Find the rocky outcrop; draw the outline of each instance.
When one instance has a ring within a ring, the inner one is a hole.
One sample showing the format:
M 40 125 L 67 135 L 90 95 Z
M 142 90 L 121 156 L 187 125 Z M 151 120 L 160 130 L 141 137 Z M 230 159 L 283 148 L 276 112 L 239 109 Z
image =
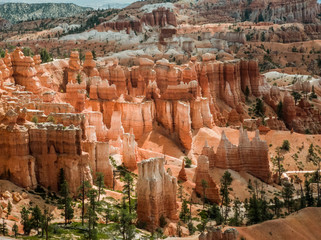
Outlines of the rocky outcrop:
M 16 48 L 14 52 L 12 54 L 12 58 L 13 76 L 15 80 L 16 83 L 25 87 L 27 91 L 30 91 L 37 94 L 41 91 L 41 86 L 39 78 L 37 76 L 37 72 L 35 66 L 35 64 L 33 58 L 29 57 L 25 57 L 20 48 Z
M 167 24 L 175 26 L 177 26 L 176 17 L 173 11 L 172 10 L 162 7 L 152 11 L 151 13 L 145 13 L 142 18 L 141 21 L 141 22 L 146 24 L 146 25 L 163 27 L 167 25 Z
M 52 82 L 50 81 L 50 77 L 48 73 L 49 72 L 46 72 L 44 68 L 41 64 L 42 63 L 41 56 L 39 55 L 35 55 L 33 58 L 33 59 L 35 63 L 35 68 L 37 73 L 37 77 L 38 77 L 42 86 L 50 88 L 51 86 L 52 88 Z
M 157 228 L 159 225 L 159 220 L 161 216 L 169 219 L 174 220 L 178 219 L 177 213 L 176 192 L 177 186 L 177 182 L 176 178 L 171 176 L 165 171 L 163 158 L 152 158 L 138 163 L 138 177 L 136 190 L 137 192 L 137 213 L 138 221 L 146 224 L 148 229 L 152 230 Z
M 20 186 L 28 188 L 35 188 L 38 184 L 56 191 L 58 190 L 58 178 L 60 169 L 64 169 L 66 180 L 68 181 L 71 193 L 76 193 L 82 179 L 92 180 L 89 164 L 88 154 L 83 152 L 81 146 L 82 133 L 81 129 L 71 125 L 67 128 L 62 125 L 58 125 L 50 123 L 31 125 L 24 125 L 25 111 L 17 109 L 16 111 L 9 110 L 6 115 L 2 120 L 2 124 L 0 130 L 3 137 L 0 144 L 1 158 L 0 157 L 1 176 L 10 180 Z
M 321 132 L 321 118 L 319 110 L 315 109 L 306 99 L 302 98 L 297 106 L 295 103 L 293 96 L 286 92 L 283 99 L 283 115 L 285 124 L 288 129 L 292 129 L 297 132 L 304 133 L 308 132 L 317 134 Z
M 228 42 L 242 43 L 243 45 L 246 41 L 246 37 L 244 33 L 236 32 L 217 32 L 214 34 L 214 38 L 224 40 Z
M 86 141 L 82 143 L 82 147 L 84 151 L 88 153 L 89 157 L 89 164 L 94 176 L 96 176 L 97 171 L 98 172 L 103 173 L 105 186 L 110 187 L 110 189 L 113 185 L 113 168 L 111 163 L 109 159 L 110 153 L 110 146 L 108 142 L 100 142 L 92 141 L 94 142 Z
M 136 32 L 142 32 L 143 26 L 146 25 L 154 27 L 164 27 L 168 25 L 177 26 L 176 16 L 172 10 L 162 7 L 155 9 L 147 13 L 143 13 L 140 19 L 135 16 L 127 14 L 120 14 L 108 21 L 104 22 L 97 27 L 100 30 L 112 29 L 118 31 L 126 30 L 128 34 L 132 30 Z
M 218 146 L 216 153 L 210 148 L 206 144 L 202 154 L 208 157 L 209 161 L 209 169 L 216 167 L 226 169 L 231 169 L 235 171 L 244 171 L 260 179 L 265 182 L 269 183 L 271 179 L 271 174 L 269 164 L 268 147 L 265 141 L 260 140 L 259 135 L 258 129 L 254 138 L 250 141 L 247 134 L 247 130 L 243 130 L 243 128 L 240 128 L 239 139 L 239 145 L 237 146 L 231 143 L 227 138 L 223 130 L 221 140 Z
M 92 177 L 90 171 L 88 153 L 82 153 L 81 142 L 81 129 L 71 126 L 64 128 L 61 125 L 45 124 L 29 129 L 30 147 L 30 154 L 35 157 L 36 161 L 37 181 L 43 186 L 47 188 L 50 187 L 53 191 L 58 191 L 58 179 L 60 168 L 64 169 L 66 180 L 68 181 L 70 190 L 72 193 L 76 193 L 82 179 L 86 179 L 92 182 Z
M 205 198 L 210 201 L 214 203 L 220 203 L 220 197 L 219 188 L 217 184 L 215 183 L 210 175 L 209 170 L 210 172 L 208 157 L 204 155 L 200 155 L 197 162 L 197 166 L 194 177 L 195 184 L 196 182 L 195 188 L 195 192 L 200 195 L 202 199 Z M 203 183 L 204 185 L 204 183 L 208 186 L 204 189 Z M 204 195 L 205 192 L 205 197 Z
M 104 22 L 100 25 L 99 24 L 98 29 L 111 29 L 119 31 L 126 30 L 128 33 L 130 29 L 131 30 L 138 32 L 141 32 L 142 30 L 142 25 L 140 20 L 136 17 L 131 15 L 126 14 L 124 15 L 120 14 L 108 21 Z
M 77 81 L 77 77 L 79 73 L 81 68 L 79 56 L 79 52 L 77 51 L 72 51 L 70 55 L 69 64 L 69 68 L 67 69 L 67 73 L 68 83 L 76 83 Z
M 187 181 L 187 177 L 185 169 L 185 160 L 182 161 L 182 166 L 177 178 L 179 179 L 177 180 L 183 181 L 185 181 L 183 182 Z
M 211 22 L 223 22 L 230 21 L 228 22 L 241 21 L 287 23 L 288 22 L 302 22 L 307 23 L 316 22 L 317 15 L 319 12 L 318 4 L 316 0 L 292 0 L 288 1 L 284 0 L 277 1 L 271 0 L 266 1 L 260 0 L 255 0 L 251 1 L 229 1 L 222 3 L 207 1 L 202 1 L 197 4 L 200 12 L 199 14 Z
M 123 136 L 123 163 L 125 167 L 132 171 L 136 169 L 137 169 L 137 144 L 135 141 L 135 137 L 131 130 L 131 133 L 125 133 Z
M 18 116 L 14 111 L 7 113 L 7 117 L 9 117 L 10 124 L 7 126 L 1 124 L 0 130 L 1 134 L 0 147 L 0 176 L 7 179 L 20 186 L 27 188 L 35 188 L 37 184 L 35 169 L 36 162 L 34 157 L 30 155 L 29 148 L 29 138 L 28 129 L 22 126 L 15 125 L 16 120 Z
M 2 31 L 7 30 L 11 28 L 12 24 L 8 21 L 6 19 L 0 18 L 0 31 Z
M 192 138 L 191 129 L 190 106 L 188 102 L 177 101 L 173 102 L 160 100 L 156 100 L 156 117 L 157 121 L 163 125 L 165 129 L 167 129 L 169 133 L 176 133 L 179 139 L 183 146 L 187 149 L 191 149 Z
M 238 231 L 234 228 L 230 228 L 226 229 L 223 233 L 221 228 L 211 228 L 207 230 L 207 233 L 201 233 L 201 234 L 198 239 L 201 240 L 236 240 L 238 236 Z
M 10 80 L 11 76 L 10 71 L 7 67 L 3 60 L 1 58 L 0 61 L 0 65 L 1 79 L 1 83 L 6 82 L 10 82 L 11 78 Z M 2 83 L 1 85 L 3 85 Z
M 83 64 L 83 70 L 86 74 L 88 77 L 92 77 L 99 76 L 99 73 L 96 67 L 96 62 L 94 61 L 92 52 L 87 51 L 85 55 L 85 60 Z

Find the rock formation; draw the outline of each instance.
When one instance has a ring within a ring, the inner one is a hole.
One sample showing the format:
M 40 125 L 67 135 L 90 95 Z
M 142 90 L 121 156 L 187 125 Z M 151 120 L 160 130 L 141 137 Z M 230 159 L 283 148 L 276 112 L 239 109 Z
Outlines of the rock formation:
M 76 83 L 77 81 L 77 77 L 81 68 L 79 57 L 79 53 L 78 51 L 74 51 L 70 53 L 69 66 L 67 73 L 68 83 Z
M 85 56 L 85 60 L 83 64 L 83 70 L 86 74 L 88 77 L 92 77 L 99 76 L 99 73 L 96 67 L 96 64 L 93 58 L 93 56 L 92 52 L 86 52 Z
M 205 198 L 214 203 L 220 203 L 220 199 L 219 188 L 217 184 L 215 183 L 210 175 L 209 163 L 208 158 L 207 156 L 202 155 L 198 157 L 197 166 L 195 173 L 194 180 L 196 184 L 195 189 L 196 193 L 200 195 L 203 199 L 204 197 L 204 191 L 203 182 L 205 181 L 207 185 L 206 189 L 205 190 Z
M 137 145 L 135 141 L 135 137 L 131 130 L 131 133 L 125 133 L 123 136 L 123 163 L 125 167 L 132 171 L 136 169 L 137 167 Z
M 238 236 L 238 231 L 234 228 L 232 228 L 226 229 L 223 233 L 221 228 L 212 228 L 207 230 L 209 231 L 206 233 L 201 233 L 201 234 L 198 239 L 201 240 L 236 240 Z
M 150 12 L 143 13 L 140 19 L 135 16 L 127 14 L 120 14 L 108 21 L 104 22 L 97 27 L 100 30 L 111 29 L 119 31 L 126 30 L 128 33 L 131 30 L 138 32 L 142 32 L 143 26 L 148 25 L 152 27 L 164 27 L 167 25 L 177 26 L 177 22 L 176 17 L 173 11 L 163 7 L 155 9 Z
M 284 0 L 277 1 L 271 0 L 266 1 L 258 0 L 254 0 L 250 2 L 234 1 L 225 2 L 220 5 L 210 1 L 206 1 L 198 3 L 198 7 L 201 11 L 200 15 L 207 19 L 207 21 L 214 22 L 231 21 L 273 22 L 277 23 L 294 22 L 302 22 L 307 23 L 316 22 L 316 17 L 319 12 L 318 2 L 314 0 L 306 0 L 308 1 L 301 0 L 297 1 L 293 0 L 288 1 Z
M 179 179 L 177 180 L 186 181 L 187 181 L 187 177 L 185 169 L 185 160 L 183 160 L 182 163 L 182 165 L 181 169 L 177 178 Z
M 314 108 L 306 99 L 302 98 L 297 106 L 295 103 L 293 96 L 286 92 L 283 99 L 283 109 L 284 121 L 288 129 L 292 129 L 297 132 L 304 133 L 308 131 L 312 133 L 319 133 L 321 130 L 320 124 L 321 122 L 321 117 L 319 111 Z
M 247 134 L 247 130 L 243 130 L 243 128 L 240 128 L 239 139 L 239 145 L 237 146 L 232 144 L 227 138 L 223 130 L 221 140 L 218 146 L 216 153 L 210 148 L 206 144 L 202 154 L 208 157 L 209 163 L 209 171 L 215 167 L 220 168 L 227 169 L 231 169 L 235 171 L 244 171 L 260 179 L 265 182 L 269 183 L 271 180 L 271 174 L 269 166 L 268 147 L 265 141 L 260 140 L 259 135 L 258 129 L 254 138 L 250 141 Z
M 27 91 L 30 91 L 36 94 L 40 92 L 41 88 L 40 82 L 38 77 L 37 76 L 37 72 L 35 68 L 35 64 L 33 58 L 29 57 L 25 57 L 20 48 L 16 48 L 16 49 L 12 54 L 12 58 L 13 76 L 15 80 L 16 83 L 20 85 L 25 86 Z
M 177 182 L 176 178 L 171 176 L 165 171 L 163 158 L 154 158 L 145 160 L 137 164 L 138 166 L 137 195 L 137 212 L 138 220 L 143 223 L 147 224 L 147 229 L 156 229 L 159 225 L 159 220 L 161 216 L 174 220 L 178 218 L 177 214 L 176 193 L 177 186 Z

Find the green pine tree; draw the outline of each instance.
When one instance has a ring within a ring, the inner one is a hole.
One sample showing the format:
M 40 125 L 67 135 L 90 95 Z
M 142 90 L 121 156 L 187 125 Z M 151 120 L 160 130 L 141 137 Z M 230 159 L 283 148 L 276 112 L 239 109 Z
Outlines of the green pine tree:
M 100 172 L 97 172 L 96 175 L 96 184 L 98 188 L 98 201 L 100 201 L 100 196 L 103 189 L 105 187 L 104 182 L 104 174 Z
M 23 226 L 24 233 L 25 235 L 29 235 L 32 228 L 31 222 L 29 218 L 30 211 L 28 210 L 24 207 L 23 207 L 20 213 L 21 213 L 21 222 Z
M 65 225 L 67 225 L 72 220 L 74 215 L 74 211 L 72 207 L 72 200 L 70 196 L 69 195 L 69 187 L 67 182 L 66 179 L 62 185 L 61 184 L 60 190 L 60 194 L 62 198 L 60 199 L 59 204 L 59 208 L 64 210 L 63 211 L 62 216 L 64 217 L 65 221 Z
M 230 173 L 227 171 L 225 171 L 225 172 L 221 179 L 220 180 L 220 194 L 222 198 L 222 210 L 225 224 L 227 221 L 228 213 L 230 210 L 229 205 L 231 201 L 230 197 L 229 196 L 230 193 L 233 189 L 230 187 L 233 180 Z M 224 209 L 223 207 L 224 205 Z

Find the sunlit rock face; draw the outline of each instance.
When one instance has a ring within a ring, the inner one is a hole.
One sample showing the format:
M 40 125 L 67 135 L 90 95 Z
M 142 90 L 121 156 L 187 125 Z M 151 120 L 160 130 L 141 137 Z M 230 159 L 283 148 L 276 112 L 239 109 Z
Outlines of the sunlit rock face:
M 215 153 L 213 149 L 206 144 L 203 149 L 202 156 L 206 156 L 209 162 L 208 165 L 209 171 L 215 167 L 225 169 L 231 169 L 237 171 L 245 171 L 267 183 L 271 182 L 271 173 L 269 165 L 268 146 L 266 142 L 260 139 L 258 129 L 254 138 L 250 141 L 248 137 L 247 131 L 241 128 L 239 134 L 239 142 L 238 146 L 231 143 L 227 138 L 224 132 L 223 133 L 219 144 L 216 153 Z M 202 169 L 206 169 L 204 166 Z M 202 164 L 205 166 L 205 163 Z
M 174 220 L 178 218 L 177 213 L 176 193 L 177 187 L 177 180 L 164 170 L 164 158 L 151 158 L 138 163 L 137 197 L 137 212 L 138 220 L 143 223 L 147 224 L 147 229 L 156 229 L 159 225 L 159 220 L 161 216 Z
M 23 53 L 21 52 L 20 48 L 16 48 L 14 52 L 12 54 L 12 58 L 13 76 L 15 80 L 16 83 L 25 87 L 27 91 L 30 91 L 37 94 L 41 91 L 41 86 L 39 78 L 37 76 L 37 72 L 33 58 L 29 57 L 25 57 Z

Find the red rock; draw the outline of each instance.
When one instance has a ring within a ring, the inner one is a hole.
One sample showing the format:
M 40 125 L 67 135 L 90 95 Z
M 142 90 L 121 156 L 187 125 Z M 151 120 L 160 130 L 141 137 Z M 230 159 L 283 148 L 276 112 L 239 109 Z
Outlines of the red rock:
M 135 142 L 135 138 L 134 134 L 130 133 L 127 133 L 123 135 L 123 163 L 125 167 L 132 171 L 134 171 L 136 168 L 137 170 L 137 143 Z
M 69 64 L 68 73 L 67 71 L 68 77 L 68 83 L 76 83 L 77 81 L 77 77 L 81 69 L 80 61 L 79 56 L 79 52 L 77 51 L 72 51 L 70 55 Z
M 268 147 L 265 141 L 260 140 L 258 129 L 256 132 L 256 136 L 250 141 L 247 134 L 247 131 L 240 128 L 239 145 L 237 146 L 232 144 L 226 137 L 225 133 L 223 131 L 221 140 L 217 149 L 217 151 L 214 155 L 210 155 L 211 152 L 205 151 L 209 156 L 213 156 L 209 159 L 210 163 L 209 164 L 210 168 L 215 167 L 226 169 L 231 169 L 237 171 L 244 171 L 260 179 L 265 182 L 269 183 L 271 179 L 271 174 L 269 166 Z
M 177 178 L 179 179 L 177 180 L 186 181 L 187 181 L 187 177 L 185 169 L 185 160 L 182 161 L 182 166 Z
M 161 216 L 162 216 L 171 220 L 178 220 L 177 211 L 176 194 L 177 186 L 177 182 L 176 178 L 171 176 L 165 171 L 163 158 L 152 158 L 138 163 L 138 177 L 136 190 L 137 192 L 137 213 L 138 221 L 142 222 L 147 224 L 147 229 L 156 229 L 159 225 L 159 220 Z
M 27 91 L 29 91 L 33 92 L 37 94 L 41 91 L 41 86 L 39 78 L 37 76 L 37 72 L 35 68 L 35 64 L 33 59 L 30 57 L 25 57 L 21 51 L 20 48 L 16 48 L 16 49 L 12 54 L 13 78 L 14 77 L 16 83 L 20 85 L 25 86 Z
M 205 190 L 205 198 L 214 203 L 220 203 L 220 199 L 219 188 L 217 184 L 215 183 L 210 175 L 209 170 L 210 172 L 208 159 L 209 158 L 204 155 L 200 155 L 198 159 L 197 166 L 194 177 L 196 185 L 195 187 L 195 191 L 204 198 L 203 193 L 204 195 L 204 190 L 202 185 L 202 181 L 206 181 L 207 185 L 207 187 Z
M 88 77 L 92 77 L 99 76 L 99 73 L 96 67 L 96 64 L 93 58 L 92 52 L 87 51 L 85 55 L 85 60 L 83 66 L 83 70 L 86 74 Z

